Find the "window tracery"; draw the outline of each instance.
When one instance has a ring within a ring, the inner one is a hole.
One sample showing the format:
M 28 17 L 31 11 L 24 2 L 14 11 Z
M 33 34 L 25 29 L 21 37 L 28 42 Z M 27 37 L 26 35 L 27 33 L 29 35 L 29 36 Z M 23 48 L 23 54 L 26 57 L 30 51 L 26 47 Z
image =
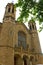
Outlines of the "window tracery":
M 26 46 L 26 36 L 24 32 L 20 31 L 18 33 L 18 46 L 22 46 L 25 50 Z

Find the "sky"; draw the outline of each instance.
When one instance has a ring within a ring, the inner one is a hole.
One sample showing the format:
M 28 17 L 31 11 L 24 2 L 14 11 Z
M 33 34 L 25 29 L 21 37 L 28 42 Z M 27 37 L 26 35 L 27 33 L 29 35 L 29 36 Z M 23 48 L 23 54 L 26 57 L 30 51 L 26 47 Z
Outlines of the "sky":
M 16 3 L 18 1 L 16 0 L 0 0 L 0 22 L 4 21 L 3 20 L 4 15 L 5 11 L 5 6 L 6 8 L 7 3 L 12 3 L 10 2 Z M 43 29 L 40 33 L 38 32 L 39 39 L 42 51 L 43 54 Z M 37 27 L 39 30 L 39 24 L 37 22 Z M 19 15 L 17 10 L 17 17 Z M 37 0 L 37 1 L 38 1 L 39 0 Z

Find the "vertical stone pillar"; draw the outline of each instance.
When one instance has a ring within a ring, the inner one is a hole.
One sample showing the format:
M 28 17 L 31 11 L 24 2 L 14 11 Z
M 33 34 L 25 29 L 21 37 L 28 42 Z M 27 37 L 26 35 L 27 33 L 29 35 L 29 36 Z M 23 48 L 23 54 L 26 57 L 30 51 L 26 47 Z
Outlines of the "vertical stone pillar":
M 29 58 L 27 58 L 27 65 L 30 65 Z
M 12 13 L 12 5 L 11 8 L 10 12 Z

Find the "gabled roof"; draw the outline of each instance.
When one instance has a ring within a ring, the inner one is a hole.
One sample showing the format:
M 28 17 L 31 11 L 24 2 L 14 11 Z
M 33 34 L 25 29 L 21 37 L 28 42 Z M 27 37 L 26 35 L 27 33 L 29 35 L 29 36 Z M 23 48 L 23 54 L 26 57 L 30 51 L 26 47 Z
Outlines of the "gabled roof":
M 29 33 L 29 30 L 24 23 L 22 23 L 16 22 L 16 25 L 20 25 L 20 24 L 24 26 Z

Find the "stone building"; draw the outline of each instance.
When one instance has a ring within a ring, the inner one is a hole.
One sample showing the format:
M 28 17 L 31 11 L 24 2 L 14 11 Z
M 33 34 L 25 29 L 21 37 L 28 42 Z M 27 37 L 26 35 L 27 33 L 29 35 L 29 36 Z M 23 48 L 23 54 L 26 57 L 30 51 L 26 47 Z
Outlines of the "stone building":
M 19 23 L 16 21 L 15 20 L 15 14 L 16 16 L 15 12 L 16 14 L 16 9 L 13 3 L 8 3 L 5 10 L 4 18 L 3 19 L 3 23 L 0 23 L 0 65 L 32 65 L 43 64 L 43 54 L 42 54 L 40 45 L 38 35 L 36 26 L 35 22 L 29 22 L 28 25 L 29 29 L 23 24 L 25 23 Z

